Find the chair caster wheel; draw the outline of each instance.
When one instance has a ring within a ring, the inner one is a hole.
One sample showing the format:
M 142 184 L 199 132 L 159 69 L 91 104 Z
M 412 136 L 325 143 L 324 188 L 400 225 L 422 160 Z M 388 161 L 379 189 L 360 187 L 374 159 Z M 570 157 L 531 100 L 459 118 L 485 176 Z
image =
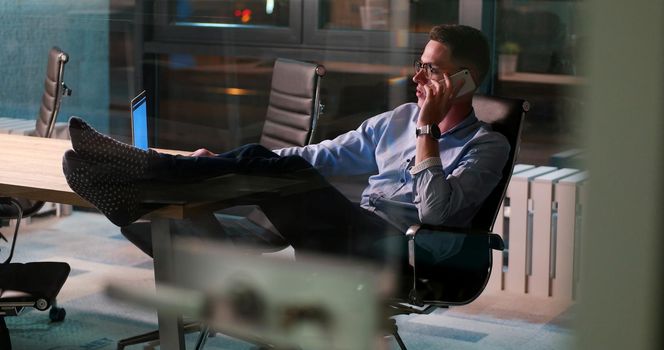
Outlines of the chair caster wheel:
M 53 322 L 60 322 L 64 320 L 66 315 L 66 310 L 63 308 L 52 306 L 49 312 L 49 319 Z

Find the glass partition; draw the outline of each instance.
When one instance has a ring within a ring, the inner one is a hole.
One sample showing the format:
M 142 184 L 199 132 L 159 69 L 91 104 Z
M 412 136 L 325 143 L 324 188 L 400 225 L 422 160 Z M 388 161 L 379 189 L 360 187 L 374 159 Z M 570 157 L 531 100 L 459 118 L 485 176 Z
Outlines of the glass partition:
M 206 55 L 158 54 L 155 63 L 160 83 L 157 87 L 159 117 L 154 120 L 155 141 L 157 147 L 193 150 L 204 147 L 219 152 L 245 144 L 259 141 L 268 104 L 274 59 L 270 57 L 255 57 L 231 55 L 220 56 Z M 317 127 L 314 142 L 328 139 L 355 128 L 366 119 L 403 103 L 413 100 L 415 93 L 410 79 L 411 65 L 355 63 L 341 61 L 336 57 L 320 57 L 316 62 L 325 66 L 327 73 L 322 79 L 321 100 L 325 107 Z
M 273 62 L 268 59 L 241 57 L 171 54 L 164 54 L 157 57 L 157 66 L 160 82 L 157 88 L 159 114 L 155 121 L 155 139 L 157 147 L 193 150 L 204 147 L 219 152 L 259 140 L 268 101 Z
M 495 70 L 483 92 L 527 99 L 532 106 L 524 126 L 523 147 L 519 162 L 547 165 L 553 154 L 577 147 L 579 121 L 572 117 L 582 104 L 576 92 L 584 85 L 583 70 L 578 63 L 578 52 L 583 42 L 583 33 L 576 20 L 584 15 L 584 2 L 575 0 L 501 1 L 491 4 L 484 1 L 432 0 L 403 1 L 391 0 L 301 0 L 249 1 L 157 0 L 146 2 L 145 14 L 152 15 L 155 24 L 146 27 L 142 58 L 144 64 L 155 56 L 157 69 L 145 71 L 142 79 L 158 96 L 157 114 L 164 120 L 168 118 L 226 130 L 238 130 L 222 141 L 217 136 L 198 133 L 194 141 L 185 142 L 186 136 L 166 136 L 170 127 L 166 121 L 160 127 L 163 146 L 181 148 L 206 141 L 225 148 L 257 140 L 264 112 L 255 106 L 267 104 L 271 65 L 278 56 L 326 64 L 329 72 L 323 81 L 323 103 L 327 106 L 317 136 L 333 137 L 357 125 L 357 120 L 378 113 L 382 107 L 391 107 L 413 99 L 410 64 L 421 52 L 428 39 L 427 33 L 432 25 L 442 23 L 480 24 L 493 43 Z M 195 108 L 186 111 L 187 117 L 177 117 L 171 105 L 182 105 L 169 100 L 189 100 L 184 105 L 196 105 L 197 101 L 211 105 L 220 104 L 216 117 Z M 232 63 L 236 59 L 256 61 L 265 66 L 265 74 L 260 78 L 249 72 L 242 72 L 244 65 Z M 205 91 L 193 78 L 197 75 L 214 77 Z M 246 89 L 258 93 L 240 96 L 229 94 Z M 236 104 L 235 109 L 227 110 L 223 106 Z M 188 129 L 179 127 L 178 134 Z M 228 117 L 234 113 L 242 117 Z
M 520 72 L 569 75 L 576 75 L 580 73 L 578 52 L 583 40 L 583 31 L 578 24 L 578 18 L 583 18 L 583 2 L 574 0 L 565 1 L 501 1 L 497 13 L 497 39 L 499 52 L 505 54 L 518 54 L 519 58 L 515 68 Z
M 80 116 L 98 130 L 124 142 L 131 142 L 129 103 L 132 97 L 145 88 L 152 99 L 151 146 L 191 151 L 203 147 L 218 152 L 259 140 L 268 104 L 274 59 L 287 58 L 320 63 L 328 70 L 321 83 L 321 102 L 325 106 L 317 127 L 314 143 L 353 129 L 368 118 L 415 99 L 412 62 L 422 51 L 432 24 L 461 23 L 481 28 L 494 44 L 495 69 L 489 76 L 490 94 L 526 98 L 532 106 L 526 120 L 518 162 L 546 166 L 555 153 L 578 147 L 580 121 L 574 118 L 583 103 L 578 92 L 585 85 L 584 68 L 579 64 L 578 51 L 584 47 L 585 33 L 575 22 L 586 14 L 584 0 L 312 0 L 57 0 L 14 0 L 0 4 L 0 31 L 5 34 L 0 53 L 4 81 L 0 88 L 0 118 L 35 122 L 43 90 L 48 49 L 56 45 L 70 55 L 63 78 L 74 94 L 63 99 L 58 122 L 65 122 L 70 115 Z M 484 349 L 496 341 L 517 348 L 530 348 L 533 342 L 518 338 L 513 344 L 499 336 L 514 334 L 515 322 L 476 312 L 478 307 L 472 306 L 463 318 L 475 332 L 462 331 L 461 337 L 449 337 L 449 325 L 457 324 L 464 311 L 432 322 L 440 322 L 420 331 L 422 323 L 403 318 L 406 341 L 425 340 L 421 348 L 435 348 L 444 342 L 451 348 Z M 511 301 L 490 295 L 479 308 L 496 304 L 510 305 L 501 316 L 531 320 L 534 311 L 540 323 L 523 323 L 523 330 L 543 339 L 551 349 L 564 347 L 573 338 L 566 325 L 573 313 L 546 314 Z M 117 228 L 112 230 L 94 230 L 105 243 L 119 244 Z M 362 189 L 366 182 L 341 179 L 334 184 L 346 185 L 344 194 Z M 210 339 L 212 347 L 227 348 L 238 345 L 226 336 Z M 141 321 L 155 315 L 149 314 L 139 320 L 111 318 L 115 325 L 131 321 L 153 330 L 152 324 Z M 137 250 L 121 266 L 150 267 L 138 262 Z M 109 333 L 90 323 L 82 331 L 92 335 Z M 17 336 L 18 348 L 30 348 L 31 339 Z M 88 348 L 100 338 L 95 336 L 75 345 Z M 129 336 L 121 324 L 112 338 Z M 536 300 L 544 308 L 552 309 L 546 300 Z M 50 347 L 74 346 L 63 341 Z M 443 330 L 435 337 L 431 330 Z M 114 324 L 102 325 L 111 330 Z

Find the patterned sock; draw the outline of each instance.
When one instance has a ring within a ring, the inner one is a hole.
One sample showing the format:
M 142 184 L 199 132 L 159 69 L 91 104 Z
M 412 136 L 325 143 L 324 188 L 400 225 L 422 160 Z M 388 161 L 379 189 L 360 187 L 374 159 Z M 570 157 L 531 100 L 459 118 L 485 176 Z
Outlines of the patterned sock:
M 146 180 L 150 178 L 149 165 L 149 160 L 158 158 L 158 153 L 153 150 L 143 150 L 113 139 L 98 132 L 88 124 L 80 118 L 72 116 L 69 120 L 69 131 L 73 149 L 81 158 L 103 164 L 119 173 L 125 174 L 130 176 L 134 179 L 141 179 Z
M 137 220 L 157 207 L 146 205 L 142 205 L 140 192 L 137 180 L 128 174 L 118 173 L 114 168 L 107 165 L 82 158 L 75 150 L 68 150 L 63 157 L 63 172 L 67 182 L 73 191 L 92 204 L 113 223 L 118 226 L 125 226 Z

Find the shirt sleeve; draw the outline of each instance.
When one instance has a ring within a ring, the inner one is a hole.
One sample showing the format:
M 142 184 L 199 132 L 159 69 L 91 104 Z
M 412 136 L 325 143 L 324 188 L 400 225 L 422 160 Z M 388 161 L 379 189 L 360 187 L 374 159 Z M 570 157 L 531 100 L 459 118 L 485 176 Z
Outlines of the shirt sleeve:
M 438 157 L 432 157 L 426 159 L 413 167 L 410 171 L 411 175 L 415 175 L 429 168 L 438 166 L 442 167 L 442 160 Z
M 290 156 L 295 155 L 300 156 L 309 162 L 324 176 L 346 176 L 377 173 L 377 169 L 375 152 L 381 127 L 386 124 L 384 119 L 388 117 L 389 111 L 369 119 L 362 123 L 357 129 L 341 135 L 331 140 L 326 140 L 319 143 L 302 147 L 294 147 L 274 150 L 279 156 Z
M 479 207 L 499 182 L 502 176 L 502 170 L 508 158 L 510 145 L 500 133 L 490 132 L 474 140 L 450 174 L 446 175 L 441 164 L 434 160 L 440 158 L 430 158 L 420 163 L 421 167 L 414 167 L 411 171 L 413 178 L 414 203 L 417 208 L 420 221 L 425 224 L 440 225 L 459 212 L 470 212 Z

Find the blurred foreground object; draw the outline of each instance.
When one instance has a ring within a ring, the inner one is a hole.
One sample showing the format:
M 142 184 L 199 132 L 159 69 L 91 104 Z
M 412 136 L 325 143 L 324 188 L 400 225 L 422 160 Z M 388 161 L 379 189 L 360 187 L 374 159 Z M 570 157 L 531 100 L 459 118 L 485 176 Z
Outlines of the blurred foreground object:
M 374 349 L 382 337 L 382 300 L 388 296 L 393 286 L 393 279 L 390 273 L 357 263 L 299 255 L 297 261 L 261 256 L 259 252 L 227 247 L 210 241 L 178 240 L 174 257 L 175 285 L 158 285 L 156 294 L 118 283 L 109 284 L 107 291 L 111 296 L 179 315 L 186 315 L 200 319 L 214 330 L 248 341 L 278 348 L 329 349 Z

